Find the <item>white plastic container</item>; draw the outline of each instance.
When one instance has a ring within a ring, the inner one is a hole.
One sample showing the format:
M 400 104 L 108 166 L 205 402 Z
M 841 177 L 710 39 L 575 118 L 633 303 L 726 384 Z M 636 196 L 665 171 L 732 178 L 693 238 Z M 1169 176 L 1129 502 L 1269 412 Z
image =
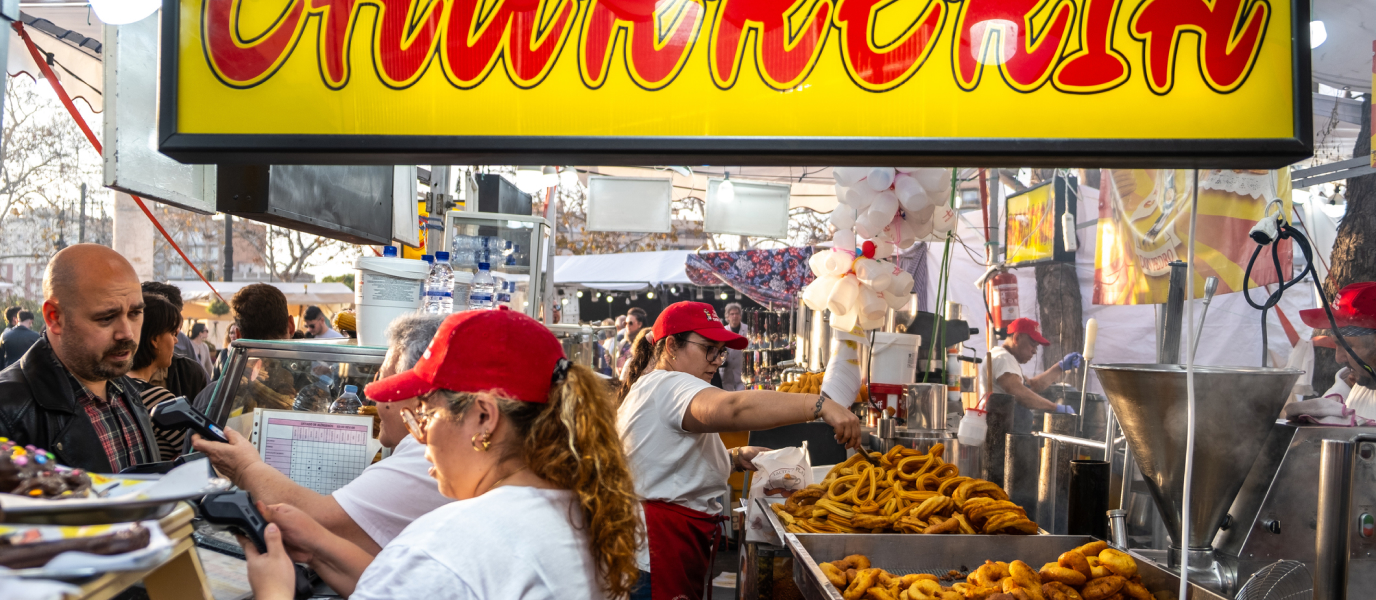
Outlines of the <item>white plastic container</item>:
M 905 385 L 915 383 L 921 336 L 913 334 L 875 332 L 869 370 L 869 383 Z
M 358 344 L 366 346 L 387 346 L 385 331 L 392 320 L 403 314 L 416 311 L 421 305 L 423 285 L 431 267 L 423 261 L 388 257 L 365 257 L 356 259 L 355 305 L 357 313 Z
M 959 426 L 957 438 L 961 446 L 979 447 L 983 445 L 986 438 L 987 430 L 986 411 L 972 408 L 966 410 Z

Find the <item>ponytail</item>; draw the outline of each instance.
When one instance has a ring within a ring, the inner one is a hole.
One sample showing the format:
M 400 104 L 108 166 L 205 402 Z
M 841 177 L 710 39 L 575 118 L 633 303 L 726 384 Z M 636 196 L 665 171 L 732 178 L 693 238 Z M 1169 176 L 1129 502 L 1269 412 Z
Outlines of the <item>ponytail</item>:
M 552 386 L 547 404 L 522 402 L 491 393 L 499 409 L 513 427 L 513 443 L 501 450 L 504 458 L 521 458 L 531 472 L 557 488 L 570 490 L 575 494 L 590 547 L 605 594 L 610 598 L 627 598 L 639 575 L 636 555 L 643 532 L 632 477 L 615 422 L 616 415 L 604 381 L 592 371 L 580 365 L 570 365 L 564 380 Z M 447 392 L 451 396 L 447 406 L 452 414 L 462 414 L 479 394 Z
M 670 335 L 651 343 L 648 326 L 639 332 L 632 347 L 632 357 L 626 367 L 617 398 L 617 408 L 623 402 L 632 388 L 652 362 L 656 364 L 664 353 L 668 344 L 667 340 L 671 338 L 675 340 L 674 347 L 682 347 L 687 343 L 692 332 L 683 332 Z

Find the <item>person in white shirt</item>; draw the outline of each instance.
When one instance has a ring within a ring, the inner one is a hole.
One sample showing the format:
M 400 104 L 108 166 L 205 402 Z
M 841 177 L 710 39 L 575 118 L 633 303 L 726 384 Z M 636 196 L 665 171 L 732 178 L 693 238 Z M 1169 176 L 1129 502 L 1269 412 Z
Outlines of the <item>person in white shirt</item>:
M 1350 389 L 1339 398 L 1361 418 L 1376 420 L 1376 374 L 1371 369 L 1376 363 L 1376 282 L 1360 282 L 1347 285 L 1341 289 L 1331 305 L 1332 322 L 1324 308 L 1309 309 L 1300 311 L 1301 318 L 1306 325 L 1321 330 L 1326 330 L 1326 334 L 1315 337 L 1315 345 L 1335 347 L 1335 361 L 1349 371 Z M 1343 348 L 1334 332 L 1333 325 L 1351 351 Z M 1340 379 L 1335 382 L 1335 389 L 1344 380 Z M 1333 394 L 1331 389 L 1324 397 Z
M 424 459 L 425 448 L 409 435 L 401 417 L 401 410 L 418 406 L 420 400 L 409 398 L 401 401 L 379 404 L 380 429 L 379 440 L 383 446 L 394 449 L 391 456 L 369 466 L 353 481 L 329 495 L 322 495 L 292 481 L 284 474 L 262 461 L 256 448 L 234 430 L 225 429 L 231 443 L 223 444 L 194 437 L 193 447 L 207 455 L 219 473 L 263 502 L 270 504 L 290 504 L 370 554 L 376 554 L 414 520 L 453 500 L 441 494 L 435 479 L 429 475 L 430 464 Z M 379 372 L 381 378 L 413 367 L 431 342 L 443 318 L 437 315 L 406 315 L 395 320 L 388 328 L 389 349 Z
M 310 335 L 316 339 L 334 339 L 345 338 L 346 336 L 332 328 L 329 320 L 318 306 L 312 306 L 307 307 L 304 316 L 305 328 Z
M 515 311 L 469 311 L 448 316 L 415 368 L 368 385 L 367 395 L 382 403 L 421 396 L 421 410 L 403 409 L 409 431 L 423 444 L 442 492 L 457 501 L 418 519 L 373 558 L 288 505 L 260 506 L 269 524 L 265 533 L 268 551 L 260 554 L 251 542 L 243 539 L 253 593 L 260 600 L 288 600 L 294 595 L 293 559 L 309 563 L 332 589 L 355 600 L 398 598 L 429 600 L 458 599 L 593 600 L 625 597 L 636 579 L 635 552 L 640 530 L 630 472 L 615 432 L 613 406 L 600 376 L 565 359 L 560 342 L 539 322 Z
M 710 304 L 679 301 L 660 313 L 650 334 L 638 342 L 624 380 L 616 423 L 635 478 L 635 491 L 642 501 L 648 541 L 638 549 L 637 562 L 643 574 L 630 598 L 701 598 L 711 564 L 722 508 L 719 498 L 727 493 L 727 480 L 732 470 L 753 469 L 751 461 L 763 448 L 749 447 L 726 450 L 718 432 L 760 430 L 821 419 L 834 428 L 838 442 L 859 450 L 860 429 L 857 417 L 848 410 L 849 402 L 829 401 L 825 395 L 796 394 L 759 390 L 727 392 L 708 383 L 726 356 L 727 347 L 744 348 L 748 341 L 726 329 Z
M 1021 365 L 1030 361 L 1036 354 L 1038 346 L 1049 346 L 1050 342 L 1040 333 L 1038 323 L 1030 319 L 1019 318 L 1012 321 L 1007 327 L 1008 336 L 1002 344 L 990 350 L 988 368 L 992 369 L 993 392 L 1011 395 L 1019 405 L 1027 409 L 1068 414 L 1074 414 L 1073 408 L 1066 405 L 1059 405 L 1044 398 L 1037 393 L 1054 383 L 1067 371 L 1079 367 L 1083 360 L 1080 353 L 1073 352 L 1065 356 L 1058 364 L 1034 377 L 1028 378 L 1023 375 Z
M 203 323 L 195 323 L 192 327 L 190 336 L 191 346 L 194 352 L 193 358 L 203 367 L 208 375 L 214 371 L 214 367 L 210 349 L 207 343 L 209 335 L 209 328 Z

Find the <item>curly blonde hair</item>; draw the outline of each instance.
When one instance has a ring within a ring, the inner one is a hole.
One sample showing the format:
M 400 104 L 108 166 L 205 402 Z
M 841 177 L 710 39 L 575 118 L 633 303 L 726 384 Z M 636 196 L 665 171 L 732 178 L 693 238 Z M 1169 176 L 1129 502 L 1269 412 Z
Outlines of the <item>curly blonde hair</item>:
M 611 598 L 627 598 L 639 574 L 635 555 L 644 532 L 638 513 L 638 502 L 626 456 L 616 428 L 613 404 L 605 383 L 588 368 L 572 364 L 564 382 L 552 387 L 546 404 L 517 401 L 494 391 L 475 394 L 440 390 L 446 397 L 448 411 L 454 416 L 462 415 L 478 396 L 490 396 L 513 427 L 515 441 L 500 449 L 503 458 L 521 458 L 530 471 L 556 487 L 574 492 L 584 517 L 583 521 L 605 593 Z

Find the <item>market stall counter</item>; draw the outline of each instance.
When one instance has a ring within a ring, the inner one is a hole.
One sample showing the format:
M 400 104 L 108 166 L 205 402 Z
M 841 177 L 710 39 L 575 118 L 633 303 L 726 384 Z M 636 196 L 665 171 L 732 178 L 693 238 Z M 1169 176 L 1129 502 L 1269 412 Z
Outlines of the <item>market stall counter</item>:
M 158 523 L 163 532 L 173 543 L 173 551 L 165 561 L 149 569 L 136 571 L 122 571 L 105 573 L 80 585 L 80 593 L 74 597 L 83 600 L 102 600 L 117 596 L 137 582 L 142 581 L 151 600 L 211 599 L 213 596 L 192 536 L 194 511 L 187 503 L 180 503 L 172 513 L 160 519 Z

